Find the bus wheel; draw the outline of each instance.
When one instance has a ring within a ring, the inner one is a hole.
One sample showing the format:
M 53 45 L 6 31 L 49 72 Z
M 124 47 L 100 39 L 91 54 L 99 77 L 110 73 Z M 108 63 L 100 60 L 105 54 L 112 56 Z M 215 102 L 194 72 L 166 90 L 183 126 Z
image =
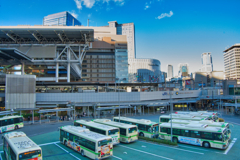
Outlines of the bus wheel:
M 144 134 L 142 132 L 138 135 L 144 137 Z
M 83 149 L 82 151 L 81 149 L 81 154 L 84 158 L 85 156 Z
M 205 148 L 209 148 L 210 146 L 209 142 L 204 142 L 203 145 Z
M 15 131 L 16 130 L 19 128 L 17 124 L 15 127 Z
M 173 138 L 173 142 L 178 143 L 178 138 L 174 137 Z

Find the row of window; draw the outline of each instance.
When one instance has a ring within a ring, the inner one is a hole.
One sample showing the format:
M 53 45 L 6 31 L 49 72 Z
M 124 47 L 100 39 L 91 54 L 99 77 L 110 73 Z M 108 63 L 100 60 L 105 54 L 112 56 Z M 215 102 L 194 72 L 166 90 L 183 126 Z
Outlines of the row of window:
M 23 122 L 23 118 L 11 118 L 13 119 L 0 120 L 0 126 L 12 125 L 13 124 Z
M 129 124 L 134 125 L 136 125 L 140 131 L 141 130 L 151 132 L 151 126 L 147 125 L 140 124 L 136 123 L 128 122 L 129 121 L 120 120 L 121 123 Z M 119 120 L 118 119 L 114 119 L 114 121 L 119 122 Z
M 199 138 L 205 139 L 214 140 L 222 141 L 222 134 L 220 133 L 215 133 L 199 131 L 190 130 L 180 129 L 176 129 L 174 128 L 172 129 L 173 135 L 177 135 L 186 137 Z M 171 129 L 169 128 L 162 127 L 161 126 L 160 131 L 164 133 L 171 134 Z
M 160 122 L 169 122 L 170 119 L 168 118 L 160 118 Z
M 71 141 L 75 140 L 75 144 L 76 143 L 95 152 L 95 142 L 93 142 L 84 138 L 76 136 L 72 134 L 65 131 L 61 130 L 61 135 L 60 139 L 63 140 L 61 139 L 65 138 Z

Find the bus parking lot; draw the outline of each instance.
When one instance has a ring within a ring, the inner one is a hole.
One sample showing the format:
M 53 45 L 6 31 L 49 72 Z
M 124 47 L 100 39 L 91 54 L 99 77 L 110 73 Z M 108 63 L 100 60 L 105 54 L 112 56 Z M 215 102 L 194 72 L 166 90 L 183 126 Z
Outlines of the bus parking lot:
M 234 122 L 233 126 L 231 126 L 232 134 L 232 140 L 229 146 L 226 150 L 222 150 L 210 148 L 208 149 L 201 147 L 183 144 L 179 144 L 175 147 L 150 143 L 145 141 L 139 140 L 133 143 L 127 144 L 120 143 L 119 145 L 114 146 L 113 151 L 114 156 L 108 159 L 140 159 L 144 160 L 145 159 L 165 159 L 169 160 L 176 159 L 182 159 L 186 160 L 195 159 L 239 159 L 239 153 L 240 145 L 239 141 L 240 135 L 238 134 L 240 130 L 240 124 Z M 31 139 L 38 144 L 42 148 L 43 154 L 43 160 L 55 160 L 59 159 L 70 160 L 79 159 L 83 160 L 88 158 L 82 156 L 78 153 L 60 143 L 59 140 L 59 134 L 56 127 L 55 131 L 53 131 L 35 136 L 31 136 Z M 158 122 L 159 116 L 155 115 L 147 118 L 153 121 Z M 141 119 L 147 117 L 134 117 Z M 18 130 L 24 131 L 25 127 Z M 38 127 L 38 125 L 34 125 L 33 127 Z M 25 128 L 30 127 L 29 125 Z

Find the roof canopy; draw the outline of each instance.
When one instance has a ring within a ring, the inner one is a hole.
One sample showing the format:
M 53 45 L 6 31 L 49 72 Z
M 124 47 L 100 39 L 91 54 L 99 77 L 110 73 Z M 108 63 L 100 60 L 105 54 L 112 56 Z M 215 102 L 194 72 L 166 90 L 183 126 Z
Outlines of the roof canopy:
M 3 61 L 2 63 L 4 63 L 4 60 L 9 66 L 9 64 L 23 64 L 21 63 L 25 61 L 27 62 L 31 62 L 31 58 L 26 55 L 20 51 L 16 49 L 12 48 L 14 49 L 4 48 L 0 48 L 0 59 L 2 59 Z
M 94 40 L 94 36 L 93 29 L 83 29 L 79 26 L 11 26 L 3 27 L 5 26 L 0 26 L 0 43 L 5 44 L 53 44 L 72 43 L 78 43 L 85 42 L 85 35 L 86 37 L 86 41 L 91 42 L 95 41 Z

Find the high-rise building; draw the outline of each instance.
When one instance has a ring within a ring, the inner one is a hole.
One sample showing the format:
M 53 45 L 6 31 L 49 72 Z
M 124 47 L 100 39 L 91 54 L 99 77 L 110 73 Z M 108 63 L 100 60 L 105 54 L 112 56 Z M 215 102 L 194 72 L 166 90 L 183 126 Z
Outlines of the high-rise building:
M 212 72 L 213 70 L 213 66 L 211 53 L 202 53 L 201 57 L 202 63 L 201 71 L 204 72 Z
M 173 78 L 174 77 L 173 66 L 174 65 L 168 64 L 167 67 L 167 75 L 168 77 L 166 78 Z
M 188 76 L 189 70 L 189 65 L 186 63 L 181 63 L 178 65 L 179 69 L 178 76 L 180 77 L 184 77 Z
M 240 83 L 240 60 L 239 62 L 240 56 L 240 44 L 236 44 L 230 47 L 223 51 L 226 52 L 223 54 L 224 58 L 225 77 L 227 79 L 233 79 L 238 80 L 238 83 Z
M 109 27 L 117 28 L 116 29 L 116 34 L 119 35 L 125 35 L 127 36 L 128 54 L 128 59 L 134 59 L 136 58 L 135 45 L 135 30 L 134 23 L 130 23 L 118 24 L 117 21 L 110 21 L 112 22 L 107 22 L 109 23 Z
M 80 22 L 69 13 L 70 12 L 65 11 L 63 12 L 57 13 L 46 16 L 43 19 L 43 25 L 58 26 L 70 26 L 81 25 L 81 22 Z

